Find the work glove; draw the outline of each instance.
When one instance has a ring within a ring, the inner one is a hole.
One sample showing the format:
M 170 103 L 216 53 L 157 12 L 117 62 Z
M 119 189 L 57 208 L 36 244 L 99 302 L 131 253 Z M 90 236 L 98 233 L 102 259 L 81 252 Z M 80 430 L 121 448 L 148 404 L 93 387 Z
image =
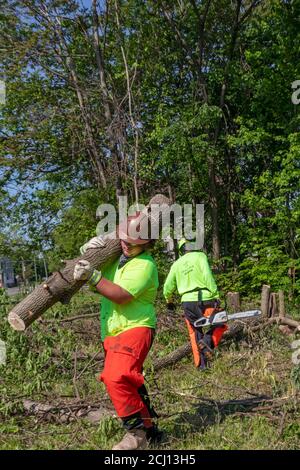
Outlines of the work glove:
M 106 245 L 106 241 L 107 241 L 104 236 L 96 236 L 98 237 L 94 237 L 85 244 L 80 248 L 80 253 L 83 254 L 89 249 L 94 249 L 98 248 L 103 247 Z
M 100 281 L 102 277 L 102 275 L 101 271 L 96 270 L 92 268 L 89 261 L 85 260 L 81 260 L 76 263 L 76 264 L 74 268 L 74 275 L 73 273 L 74 280 L 81 281 L 85 280 L 89 282 L 92 286 L 96 286 Z

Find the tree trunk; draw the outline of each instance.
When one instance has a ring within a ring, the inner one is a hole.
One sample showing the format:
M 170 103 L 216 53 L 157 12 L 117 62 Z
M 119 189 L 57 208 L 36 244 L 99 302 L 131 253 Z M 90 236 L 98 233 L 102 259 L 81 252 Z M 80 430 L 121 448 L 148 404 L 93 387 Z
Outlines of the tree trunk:
M 218 202 L 217 187 L 215 176 L 215 168 L 213 158 L 208 158 L 209 176 L 210 198 L 211 221 L 212 223 L 212 242 L 213 260 L 219 260 L 221 251 L 220 243 L 219 230 Z
M 75 264 L 81 259 L 85 259 L 91 263 L 92 268 L 103 268 L 104 265 L 111 262 L 121 254 L 121 247 L 118 239 L 109 239 L 105 246 L 100 248 L 87 250 L 85 254 L 73 260 L 66 261 L 65 267 L 61 270 L 53 274 L 47 281 L 40 285 L 30 294 L 25 299 L 15 306 L 8 316 L 8 320 L 13 329 L 19 331 L 23 331 L 49 308 L 59 301 L 64 304 L 69 302 L 71 298 L 87 281 L 75 281 L 73 277 Z M 156 224 L 161 224 L 163 208 L 167 208 L 169 203 L 169 199 L 162 195 L 157 195 L 150 200 L 149 205 L 140 215 L 140 230 L 142 233 L 144 227 L 151 222 L 152 226 Z M 149 208 L 150 204 L 160 205 L 162 210 L 158 218 L 152 217 Z

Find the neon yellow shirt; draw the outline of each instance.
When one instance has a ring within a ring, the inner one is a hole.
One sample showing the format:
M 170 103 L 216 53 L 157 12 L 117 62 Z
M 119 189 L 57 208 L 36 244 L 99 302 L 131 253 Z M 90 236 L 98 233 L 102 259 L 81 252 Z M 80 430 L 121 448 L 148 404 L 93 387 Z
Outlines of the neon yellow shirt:
M 149 252 L 143 252 L 129 261 L 122 267 L 118 270 L 119 259 L 103 270 L 103 277 L 115 283 L 130 293 L 134 298 L 128 303 L 121 305 L 114 303 L 103 296 L 101 303 L 101 337 L 103 341 L 106 336 L 115 336 L 124 331 L 137 327 L 145 327 L 156 328 L 156 315 L 154 307 L 154 302 L 156 297 L 158 285 L 158 275 L 156 263 Z
M 203 301 L 215 299 L 219 298 L 218 289 L 208 262 L 207 256 L 203 252 L 198 251 L 194 252 L 188 252 L 175 261 L 171 268 L 164 285 L 163 293 L 165 298 L 169 300 L 176 289 L 181 296 L 181 302 L 198 300 L 198 291 L 190 292 L 198 288 L 206 289 L 201 291 L 202 299 Z

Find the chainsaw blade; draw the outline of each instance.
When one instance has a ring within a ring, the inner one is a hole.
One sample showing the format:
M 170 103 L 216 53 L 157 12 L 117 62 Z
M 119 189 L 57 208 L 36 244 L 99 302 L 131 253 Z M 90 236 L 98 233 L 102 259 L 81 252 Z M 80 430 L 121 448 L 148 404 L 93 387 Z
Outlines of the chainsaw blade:
M 194 322 L 194 326 L 197 327 L 202 327 L 215 325 L 219 325 L 223 323 L 225 323 L 229 321 L 234 320 L 246 318 L 258 316 L 261 314 L 261 310 L 248 310 L 250 311 L 239 312 L 232 314 L 228 315 L 226 311 L 217 312 L 210 320 L 210 318 L 202 317 Z

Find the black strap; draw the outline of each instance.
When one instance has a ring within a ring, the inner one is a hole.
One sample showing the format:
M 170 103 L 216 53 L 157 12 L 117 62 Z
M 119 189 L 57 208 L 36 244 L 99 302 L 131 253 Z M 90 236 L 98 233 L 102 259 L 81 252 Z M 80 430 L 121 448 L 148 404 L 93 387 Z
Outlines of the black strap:
M 211 292 L 208 288 L 204 287 L 204 288 L 197 287 L 195 288 L 185 292 L 182 294 L 180 295 L 182 296 L 188 293 L 197 292 L 198 292 L 198 301 L 201 302 L 202 302 L 202 292 L 203 290 L 207 290 L 207 291 Z

